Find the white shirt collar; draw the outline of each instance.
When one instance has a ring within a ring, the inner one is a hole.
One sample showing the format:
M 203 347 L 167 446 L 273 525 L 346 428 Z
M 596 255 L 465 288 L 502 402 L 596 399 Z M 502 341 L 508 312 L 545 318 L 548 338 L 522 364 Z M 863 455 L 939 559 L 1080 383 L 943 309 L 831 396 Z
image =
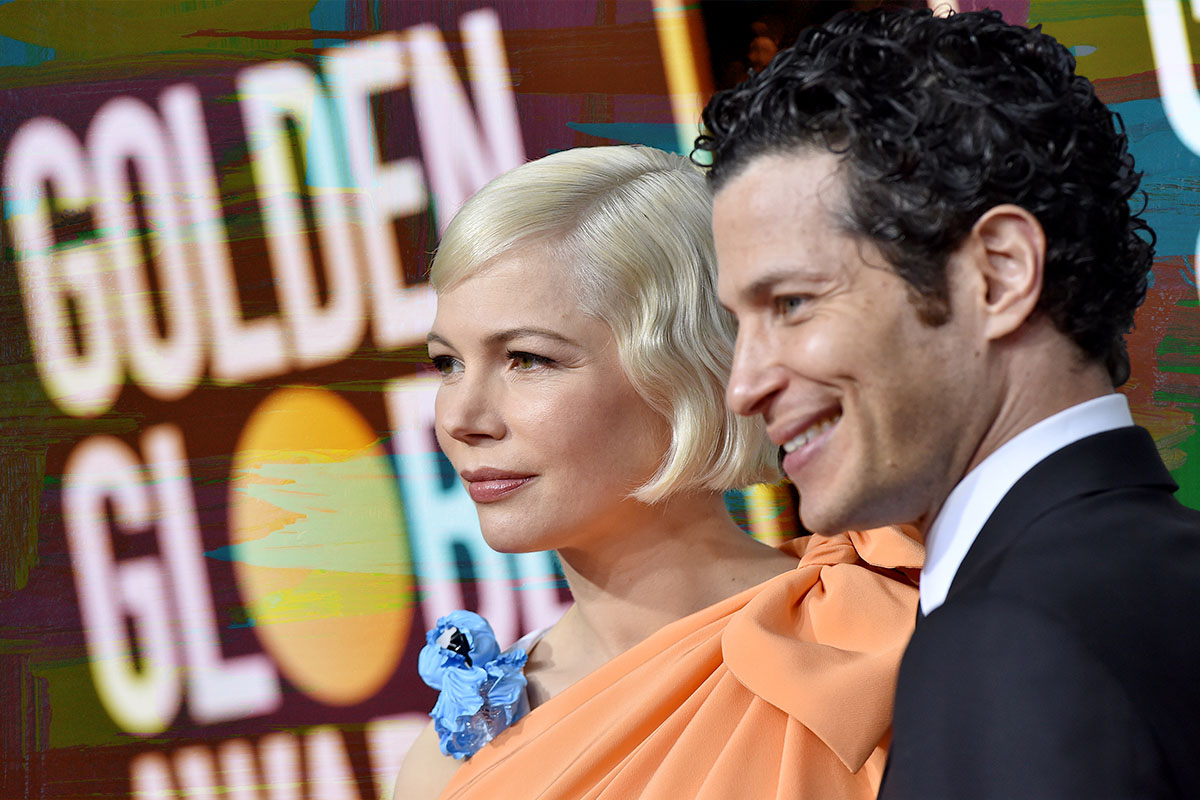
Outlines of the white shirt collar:
M 926 537 L 926 558 L 920 577 L 920 603 L 923 613 L 929 614 L 944 602 L 955 574 L 985 523 L 1001 500 L 1021 477 L 1046 457 L 1068 445 L 1092 435 L 1134 424 L 1125 395 L 1113 393 L 1078 404 L 1042 420 L 1013 437 L 990 454 L 954 487 L 935 518 Z

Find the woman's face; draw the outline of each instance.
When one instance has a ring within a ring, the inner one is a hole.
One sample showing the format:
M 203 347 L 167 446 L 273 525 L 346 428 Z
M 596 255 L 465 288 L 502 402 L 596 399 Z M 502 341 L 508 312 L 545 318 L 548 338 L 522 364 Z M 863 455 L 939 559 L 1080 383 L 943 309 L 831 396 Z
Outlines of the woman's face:
M 585 546 L 591 540 L 616 534 L 646 507 L 626 496 L 654 474 L 669 442 L 669 425 L 636 394 L 619 363 L 616 344 L 608 325 L 580 311 L 576 291 L 563 266 L 540 248 L 522 247 L 499 258 L 486 269 L 439 294 L 436 317 L 429 338 L 429 352 L 442 381 L 436 400 L 436 433 L 440 445 L 454 466 L 476 505 L 484 537 L 491 547 L 505 553 Z

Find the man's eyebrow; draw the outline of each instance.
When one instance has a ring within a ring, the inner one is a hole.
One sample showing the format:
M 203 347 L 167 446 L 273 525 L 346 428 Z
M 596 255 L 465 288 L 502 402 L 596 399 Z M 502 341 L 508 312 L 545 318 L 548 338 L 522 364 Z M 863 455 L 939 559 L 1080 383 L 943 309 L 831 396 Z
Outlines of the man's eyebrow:
M 780 268 L 772 270 L 758 278 L 743 288 L 740 293 L 744 299 L 751 301 L 758 301 L 769 295 L 777 284 L 797 278 L 799 270 L 792 268 Z
M 490 345 L 506 343 L 514 339 L 529 336 L 547 338 L 565 344 L 578 347 L 579 343 L 553 330 L 532 326 L 523 326 L 514 328 L 497 331 L 488 335 L 485 339 L 485 343 Z M 435 332 L 430 332 L 426 338 L 427 344 L 438 343 L 451 348 L 450 343 Z

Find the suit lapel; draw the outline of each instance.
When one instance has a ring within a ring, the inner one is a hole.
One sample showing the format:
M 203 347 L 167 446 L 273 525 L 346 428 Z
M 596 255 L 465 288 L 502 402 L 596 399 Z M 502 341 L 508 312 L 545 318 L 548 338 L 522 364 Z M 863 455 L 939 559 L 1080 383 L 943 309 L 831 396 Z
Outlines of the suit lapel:
M 953 580 L 947 596 L 947 601 L 971 583 L 973 578 L 1004 553 L 1019 534 L 1039 517 L 1059 504 L 1084 494 L 1131 486 L 1156 486 L 1173 492 L 1178 488 L 1163 464 L 1149 432 L 1139 427 L 1127 427 L 1089 436 L 1052 454 L 1036 465 L 1018 481 L 999 503 L 965 557 Z

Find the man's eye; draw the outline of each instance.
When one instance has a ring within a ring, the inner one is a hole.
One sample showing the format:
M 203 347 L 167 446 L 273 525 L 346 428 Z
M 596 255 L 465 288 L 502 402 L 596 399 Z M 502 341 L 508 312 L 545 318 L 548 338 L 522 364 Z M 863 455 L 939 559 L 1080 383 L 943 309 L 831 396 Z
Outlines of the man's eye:
M 786 295 L 775 298 L 775 304 L 777 313 L 782 316 L 787 316 L 795 312 L 808 301 L 807 297 L 800 295 Z

